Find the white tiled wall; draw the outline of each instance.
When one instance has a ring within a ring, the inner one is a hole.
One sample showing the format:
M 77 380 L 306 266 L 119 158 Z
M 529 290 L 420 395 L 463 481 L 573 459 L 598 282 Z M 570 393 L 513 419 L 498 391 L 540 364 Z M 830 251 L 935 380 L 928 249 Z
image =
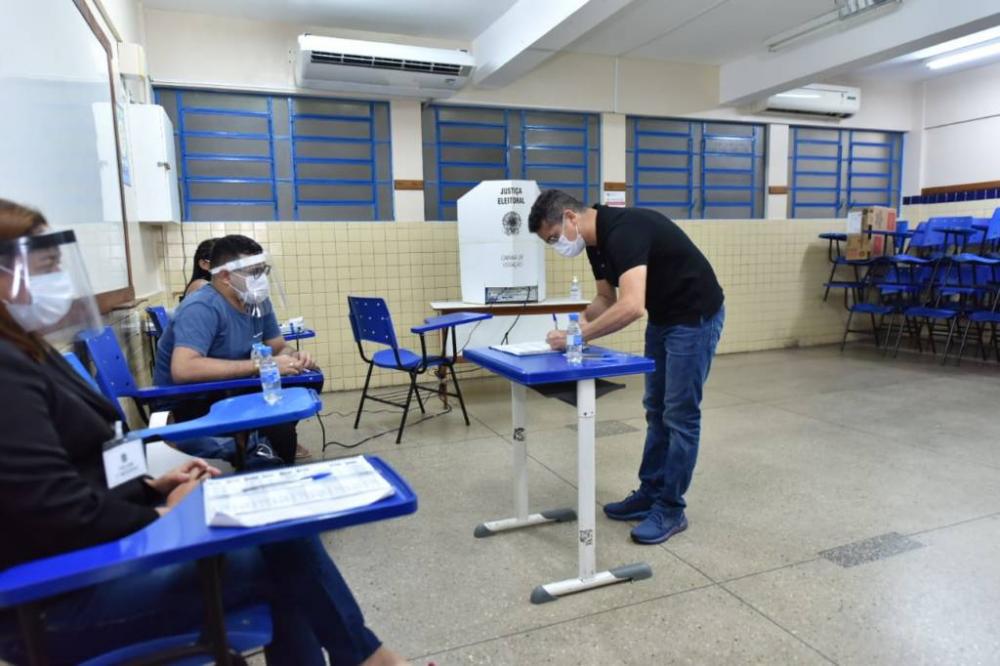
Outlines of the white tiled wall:
M 185 223 L 183 242 L 179 226 L 166 228 L 160 249 L 170 291 L 178 292 L 184 287 L 196 245 L 205 237 L 239 233 L 256 238 L 274 258 L 288 300 L 285 316 L 304 316 L 308 325 L 318 330 L 318 337 L 302 344 L 316 356 L 327 377 L 328 390 L 355 389 L 363 383 L 365 367 L 358 356 L 347 319 L 347 295 L 378 295 L 387 299 L 401 344 L 419 350 L 417 338 L 405 332 L 433 313 L 428 306 L 431 300 L 460 300 L 456 224 L 444 222 L 351 223 L 274 223 Z M 730 221 L 680 221 L 682 227 L 713 263 L 726 294 L 727 322 L 719 351 L 724 353 L 826 343 L 839 340 L 843 324 L 843 309 L 835 299 L 823 304 L 821 285 L 828 273 L 825 242 L 816 239 L 819 232 L 843 228 L 844 220 L 734 220 Z M 554 294 L 574 276 L 590 276 L 585 256 L 570 260 L 550 254 L 547 258 L 547 280 Z M 604 344 L 633 352 L 642 352 L 643 322 L 639 322 L 604 340 Z M 399 383 L 400 373 L 384 372 L 375 380 L 380 384 Z M 583 280 L 585 297 L 593 294 L 592 281 Z M 177 303 L 172 292 L 165 300 Z

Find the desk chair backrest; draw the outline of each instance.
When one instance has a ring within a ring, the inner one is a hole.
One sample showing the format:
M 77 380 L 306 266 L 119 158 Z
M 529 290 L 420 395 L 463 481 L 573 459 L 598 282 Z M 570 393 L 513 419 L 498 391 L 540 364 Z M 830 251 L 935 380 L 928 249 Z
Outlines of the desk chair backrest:
M 375 297 L 364 297 L 348 296 L 349 310 L 353 334 L 359 346 L 364 340 L 388 346 L 394 350 L 398 350 L 398 343 L 388 308 L 384 299 Z
M 137 387 L 126 358 L 119 344 L 111 327 L 106 327 L 103 331 L 84 334 L 81 339 L 85 346 L 91 361 L 95 368 L 96 380 L 103 394 L 111 400 L 134 395 Z
M 80 358 L 74 352 L 66 352 L 62 354 L 66 361 L 78 374 L 86 383 L 92 387 L 95 392 L 102 395 L 110 401 L 115 409 L 120 421 L 127 427 L 128 423 L 127 417 L 119 401 L 114 398 L 110 398 L 107 394 L 103 392 L 95 379 L 83 364 Z
M 917 227 L 923 232 L 918 235 L 916 233 L 911 240 L 910 247 L 911 251 L 916 249 L 929 250 L 942 249 L 945 242 L 945 234 L 939 229 L 949 225 L 950 218 L 937 217 L 935 218 L 930 218 L 926 223 L 922 223 Z
M 146 312 L 154 326 L 157 338 L 163 335 L 170 322 L 169 316 L 166 310 L 163 306 L 151 306 L 146 308 Z
M 85 367 L 79 357 L 74 352 L 66 352 L 62 354 L 66 361 L 78 374 L 84 380 L 97 392 L 101 393 L 99 386 L 94 378 Z
M 989 248 L 994 249 L 1000 242 L 1000 207 L 995 209 L 991 218 L 985 218 L 988 225 L 984 238 L 984 245 Z
M 925 242 L 927 246 L 936 249 L 945 249 L 944 246 L 948 240 L 948 236 L 941 229 L 948 227 L 957 226 L 955 222 L 957 217 L 930 217 L 927 222 L 927 232 L 925 236 Z

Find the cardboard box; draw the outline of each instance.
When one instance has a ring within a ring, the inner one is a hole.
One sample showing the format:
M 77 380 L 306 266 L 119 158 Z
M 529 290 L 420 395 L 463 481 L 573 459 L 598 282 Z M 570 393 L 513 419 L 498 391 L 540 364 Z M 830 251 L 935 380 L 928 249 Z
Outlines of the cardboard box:
M 893 246 L 890 238 L 881 234 L 872 234 L 871 231 L 896 231 L 896 211 L 890 208 L 874 206 L 851 210 L 848 215 L 847 226 L 847 241 L 845 255 L 848 260 L 865 260 L 886 254 Z

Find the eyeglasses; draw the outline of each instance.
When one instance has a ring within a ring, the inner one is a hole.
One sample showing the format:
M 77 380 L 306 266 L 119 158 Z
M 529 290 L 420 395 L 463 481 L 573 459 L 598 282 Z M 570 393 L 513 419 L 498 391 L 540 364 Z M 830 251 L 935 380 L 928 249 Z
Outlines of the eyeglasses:
M 269 275 L 272 267 L 270 265 L 264 264 L 236 270 L 235 273 L 244 277 L 256 278 L 265 275 Z

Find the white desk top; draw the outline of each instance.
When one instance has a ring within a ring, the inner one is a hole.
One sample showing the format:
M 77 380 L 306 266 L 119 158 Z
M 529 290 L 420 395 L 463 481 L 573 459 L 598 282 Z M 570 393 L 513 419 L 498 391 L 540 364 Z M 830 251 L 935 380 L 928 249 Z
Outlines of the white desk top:
M 550 298 L 539 302 L 512 302 L 485 304 L 469 303 L 458 301 L 434 301 L 429 304 L 431 308 L 438 311 L 453 310 L 459 310 L 463 308 L 517 308 L 540 309 L 557 306 L 561 307 L 579 305 L 582 311 L 588 304 L 587 300 L 576 300 L 568 298 Z

